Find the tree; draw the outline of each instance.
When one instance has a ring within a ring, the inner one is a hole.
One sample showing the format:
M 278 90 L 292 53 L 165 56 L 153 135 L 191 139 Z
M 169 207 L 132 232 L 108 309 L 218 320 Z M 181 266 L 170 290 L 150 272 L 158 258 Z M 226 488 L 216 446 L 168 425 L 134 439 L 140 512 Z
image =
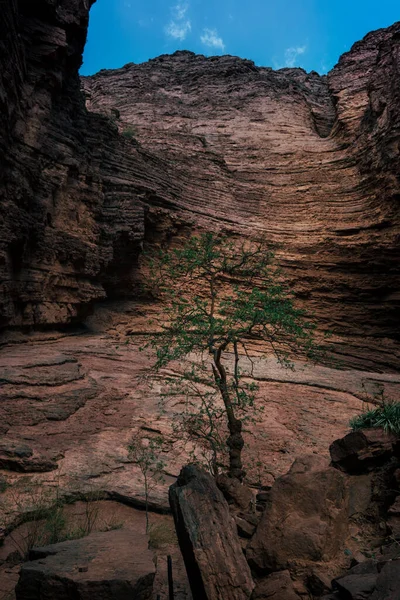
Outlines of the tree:
M 146 438 L 143 434 L 139 433 L 132 438 L 128 448 L 129 455 L 133 462 L 138 465 L 143 477 L 145 501 L 146 527 L 146 533 L 149 533 L 149 495 L 155 484 L 163 480 L 162 476 L 160 472 L 164 467 L 164 463 L 160 458 L 160 454 L 163 443 L 162 437 L 158 436 L 154 438 Z
M 217 450 L 220 443 L 218 425 L 224 416 L 229 434 L 225 442 L 229 455 L 229 475 L 242 480 L 244 476 L 242 461 L 243 437 L 243 423 L 254 408 L 256 387 L 241 367 L 246 356 L 252 365 L 248 344 L 255 340 L 271 350 L 283 366 L 292 366 L 291 357 L 300 353 L 312 357 L 317 349 L 313 336 L 314 325 L 303 310 L 295 307 L 293 299 L 282 282 L 282 276 L 273 264 L 273 255 L 263 243 L 235 243 L 225 237 L 212 233 L 191 237 L 182 247 L 156 253 L 150 260 L 151 283 L 153 291 L 163 299 L 163 314 L 160 323 L 160 333 L 152 337 L 149 345 L 155 349 L 157 358 L 154 367 L 157 371 L 172 361 L 185 358 L 189 364 L 182 377 L 181 385 L 186 395 L 196 397 L 198 408 L 186 415 L 194 437 L 200 437 L 208 442 L 213 453 L 213 468 L 217 470 Z M 215 401 L 215 391 L 222 401 L 220 409 Z

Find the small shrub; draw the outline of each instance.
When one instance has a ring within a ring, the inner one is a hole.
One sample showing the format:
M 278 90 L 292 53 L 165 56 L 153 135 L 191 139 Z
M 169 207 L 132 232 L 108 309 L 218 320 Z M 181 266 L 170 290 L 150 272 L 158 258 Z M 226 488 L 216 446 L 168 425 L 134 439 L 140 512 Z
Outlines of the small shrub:
M 377 408 L 368 410 L 350 420 L 350 426 L 353 431 L 368 428 L 383 428 L 385 432 L 392 433 L 400 436 L 400 402 L 389 402 L 387 401 Z
M 26 558 L 33 547 L 61 542 L 67 540 L 82 538 L 99 529 L 99 522 L 100 502 L 104 497 L 104 492 L 92 490 L 82 495 L 84 510 L 81 516 L 72 521 L 65 512 L 66 499 L 61 497 L 61 491 L 58 483 L 54 489 L 49 489 L 40 484 L 28 484 L 27 486 L 10 490 L 8 499 L 4 502 L 0 502 L 0 513 L 3 509 L 4 517 L 0 521 L 0 528 L 5 530 L 9 527 L 7 520 L 11 515 L 15 523 L 23 527 L 9 532 L 8 536 L 22 558 Z M 104 531 L 119 528 L 123 526 L 113 518 L 108 522 L 104 524 Z M 8 513 L 9 517 L 4 516 Z
M 149 538 L 149 548 L 155 549 L 159 549 L 167 545 L 177 545 L 177 539 L 173 523 L 165 522 L 157 524 L 152 524 L 149 528 L 148 532 Z
M 125 138 L 130 140 L 133 139 L 136 133 L 135 129 L 131 126 L 128 126 L 122 133 L 122 134 Z
M 101 531 L 105 532 L 109 531 L 118 530 L 122 529 L 124 525 L 124 521 L 120 521 L 115 517 L 110 518 L 112 519 L 107 520 L 104 524 L 101 529 Z
M 161 471 L 165 466 L 164 462 L 160 459 L 160 454 L 162 450 L 163 442 L 163 438 L 159 436 L 155 438 L 146 438 L 141 431 L 133 436 L 131 442 L 128 447 L 129 456 L 132 460 L 139 468 L 142 474 L 144 483 L 145 506 L 146 518 L 146 534 L 149 530 L 149 496 L 151 491 L 156 484 L 164 480 Z

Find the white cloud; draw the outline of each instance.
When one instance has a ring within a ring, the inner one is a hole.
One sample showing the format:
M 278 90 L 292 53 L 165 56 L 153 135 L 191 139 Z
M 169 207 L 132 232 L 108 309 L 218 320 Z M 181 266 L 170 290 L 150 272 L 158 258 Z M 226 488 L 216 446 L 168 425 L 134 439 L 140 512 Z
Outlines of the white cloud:
M 190 21 L 186 21 L 181 23 L 179 23 L 172 21 L 166 26 L 165 30 L 168 36 L 178 40 L 183 41 L 191 30 L 191 25 Z
M 187 37 L 187 35 L 191 30 L 191 21 L 187 18 L 187 14 L 189 9 L 189 4 L 186 2 L 178 2 L 177 4 L 171 7 L 171 10 L 173 17 L 165 28 L 166 34 L 174 39 L 182 41 Z
M 181 21 L 185 19 L 189 8 L 189 4 L 186 2 L 179 2 L 174 6 L 173 6 L 171 10 L 172 10 L 175 20 L 176 19 Z
M 304 54 L 307 50 L 307 46 L 305 44 L 304 46 L 292 47 L 286 49 L 285 52 L 285 67 L 293 68 L 293 67 L 297 66 L 296 63 L 299 56 Z
M 216 29 L 205 28 L 200 38 L 201 42 L 206 46 L 224 51 L 225 45 L 222 39 L 218 34 Z

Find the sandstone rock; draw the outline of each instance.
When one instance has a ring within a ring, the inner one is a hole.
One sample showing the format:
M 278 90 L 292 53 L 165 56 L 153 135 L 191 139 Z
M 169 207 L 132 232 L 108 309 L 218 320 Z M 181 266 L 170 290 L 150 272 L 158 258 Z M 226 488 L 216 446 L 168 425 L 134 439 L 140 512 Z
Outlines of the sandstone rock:
M 180 183 L 179 196 L 167 207 L 163 198 L 158 201 L 168 214 L 193 215 L 194 221 L 209 224 L 210 218 L 224 221 L 231 230 L 239 229 L 243 235 L 259 233 L 283 246 L 277 253 L 292 287 L 302 299 L 312 295 L 316 313 L 331 324 L 331 331 L 345 333 L 346 343 L 334 341 L 343 361 L 371 360 L 374 353 L 365 340 L 379 334 L 394 341 L 398 323 L 394 313 L 398 306 L 399 272 L 397 257 L 399 222 L 397 207 L 399 157 L 395 149 L 398 142 L 398 95 L 396 89 L 399 24 L 390 28 L 371 33 L 353 47 L 326 78 L 297 69 L 272 70 L 256 67 L 252 62 L 228 56 L 209 59 L 185 51 L 159 57 L 142 65 L 129 65 L 82 79 L 89 110 L 109 115 L 113 107 L 120 112 L 120 131 L 129 125 L 135 127 L 137 138 L 147 151 L 163 160 L 175 159 L 177 167 L 171 175 L 171 184 Z M 393 364 L 399 362 L 396 353 L 381 349 L 382 355 Z M 148 219 L 156 220 L 155 208 L 150 206 Z M 358 341 L 352 345 L 348 333 L 356 334 Z M 383 113 L 371 107 L 384 106 Z
M 245 485 L 241 483 L 235 478 L 230 477 L 226 474 L 221 474 L 217 476 L 216 483 L 229 503 L 231 503 L 244 510 L 248 509 L 253 497 L 252 491 Z
M 269 599 L 274 600 L 299 600 L 299 597 L 294 590 L 289 571 L 279 571 L 258 582 L 251 597 L 251 600 L 265 600 Z
M 350 569 L 347 574 L 348 576 L 353 575 L 364 575 L 377 574 L 379 570 L 380 566 L 376 560 L 372 559 L 368 559 L 361 562 Z
M 243 537 L 244 538 L 251 538 L 255 531 L 256 527 L 256 525 L 243 518 L 239 516 L 235 516 L 235 520 L 239 536 Z
M 338 468 L 351 474 L 360 473 L 371 470 L 383 464 L 391 458 L 397 452 L 398 438 L 393 434 L 387 434 L 381 429 L 367 429 L 359 430 L 350 433 L 343 438 L 335 441 L 330 447 L 330 452 L 333 465 Z
M 369 600 L 399 600 L 400 596 L 400 560 L 394 560 L 387 563 L 380 572 L 376 581 L 376 589 L 371 596 Z
M 334 579 L 332 583 L 333 589 L 337 591 L 339 595 L 343 594 L 345 598 L 349 598 L 351 600 L 363 600 L 364 598 L 369 599 L 372 593 L 376 588 L 376 584 L 379 572 L 383 565 L 374 560 L 370 559 L 362 562 L 349 570 L 344 576 Z
M 363 475 L 353 476 L 348 479 L 349 489 L 349 516 L 351 517 L 366 512 L 370 504 L 372 495 L 372 474 L 368 473 Z
M 400 539 L 400 496 L 398 496 L 395 501 L 389 509 L 388 512 L 388 518 L 386 522 L 390 529 L 392 534 L 396 539 Z
M 31 447 L 16 440 L 11 440 L 3 439 L 0 443 L 0 468 L 13 471 L 28 472 L 44 472 L 56 469 L 58 466 L 56 461 L 50 457 L 42 454 L 34 453 Z
M 307 577 L 307 587 L 314 595 L 319 596 L 326 594 L 332 591 L 331 578 L 328 574 L 323 572 L 317 568 L 311 570 Z
M 152 554 L 148 549 L 148 538 L 143 534 L 134 534 L 130 531 L 121 530 L 104 533 L 93 533 L 83 539 L 68 541 L 41 548 L 34 549 L 31 556 L 32 560 L 22 566 L 16 593 L 17 600 L 44 600 L 44 598 L 57 598 L 57 600 L 69 600 L 71 596 L 84 600 L 95 598 L 99 600 L 150 600 L 152 596 L 155 568 Z
M 248 547 L 247 557 L 251 564 L 258 569 L 274 570 L 287 568 L 291 560 L 325 561 L 335 556 L 343 544 L 347 530 L 347 490 L 345 478 L 340 472 L 328 466 L 326 460 L 314 455 L 297 458 L 288 474 L 277 479 L 271 490 L 270 502 Z
M 334 589 L 338 590 L 344 597 L 350 600 L 358 600 L 369 599 L 376 588 L 377 574 L 353 574 L 334 580 L 333 585 Z
M 397 338 L 399 273 L 397 246 L 399 219 L 397 208 L 398 182 L 398 68 L 399 24 L 370 34 L 345 54 L 328 77 L 293 68 L 275 71 L 232 56 L 206 58 L 186 51 L 82 79 L 90 114 L 85 111 L 78 76 L 91 2 L 82 0 L 42 0 L 34 5 L 10 0 L 4 8 L 0 29 L 0 120 L 1 201 L 0 236 L 1 324 L 34 325 L 69 323 L 84 318 L 96 300 L 137 293 L 137 260 L 143 241 L 177 233 L 181 228 L 224 226 L 235 234 L 263 236 L 282 245 L 278 253 L 294 293 L 306 299 L 312 291 L 315 310 L 334 332 L 346 335 L 346 342 L 334 340 L 345 361 L 399 365 L 393 344 Z M 127 140 L 120 134 L 129 126 L 136 128 L 135 140 Z
M 170 502 L 174 517 L 178 537 L 192 591 L 193 600 L 244 600 L 250 598 L 254 585 L 234 527 L 234 522 L 230 515 L 228 506 L 221 492 L 217 487 L 213 478 L 194 465 L 190 465 L 183 468 L 176 483 L 170 489 Z

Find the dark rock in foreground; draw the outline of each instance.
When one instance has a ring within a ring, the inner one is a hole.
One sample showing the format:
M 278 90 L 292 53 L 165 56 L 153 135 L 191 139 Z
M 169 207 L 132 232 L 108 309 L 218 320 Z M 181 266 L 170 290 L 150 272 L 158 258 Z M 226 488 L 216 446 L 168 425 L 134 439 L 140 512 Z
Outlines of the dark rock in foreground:
M 183 468 L 177 481 L 170 489 L 170 503 L 174 516 L 177 534 L 184 559 L 193 595 L 193 600 L 246 600 L 250 598 L 254 585 L 247 562 L 242 552 L 239 540 L 235 531 L 235 525 L 229 511 L 228 505 L 213 478 L 194 465 L 189 465 Z
M 155 569 L 152 552 L 148 550 L 148 537 L 142 534 L 132 535 L 132 531 L 120 530 L 103 533 L 94 533 L 85 538 L 63 542 L 34 550 L 31 554 L 32 560 L 22 566 L 20 577 L 16 590 L 16 600 L 69 600 L 73 598 L 77 600 L 148 600 L 152 597 Z
M 289 571 L 285 570 L 274 573 L 265 579 L 258 583 L 250 600 L 298 600 L 299 597 L 294 590 Z
M 393 454 L 398 454 L 399 439 L 393 434 L 385 433 L 383 429 L 377 428 L 375 429 L 365 429 L 352 432 L 347 435 L 343 438 L 337 440 L 331 444 L 330 449 L 332 464 L 336 467 L 351 474 L 356 474 L 371 470 L 384 464 Z
M 374 561 L 370 561 L 362 570 L 357 568 L 351 570 L 343 577 L 336 579 L 333 583 L 334 587 L 339 593 L 338 599 L 361 600 L 400 600 L 400 559 L 390 561 L 385 564 L 374 563 Z
M 271 490 L 270 502 L 267 506 L 256 532 L 247 549 L 247 558 L 256 569 L 269 571 L 286 569 L 292 560 L 325 561 L 335 556 L 346 538 L 347 528 L 348 493 L 345 478 L 339 471 L 328 466 L 327 461 L 315 455 L 301 457 L 296 460 L 288 474 L 277 479 Z

